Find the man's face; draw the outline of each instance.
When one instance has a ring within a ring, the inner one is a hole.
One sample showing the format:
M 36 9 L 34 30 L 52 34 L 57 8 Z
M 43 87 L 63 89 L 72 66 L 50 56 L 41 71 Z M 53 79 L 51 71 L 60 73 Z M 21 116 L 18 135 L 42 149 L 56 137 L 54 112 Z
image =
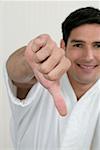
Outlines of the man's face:
M 66 47 L 65 48 L 66 52 L 66 56 L 70 59 L 72 64 L 71 65 L 70 69 L 68 70 L 68 74 L 70 78 L 71 79 L 77 81 L 78 83 L 85 84 L 90 84 L 95 82 L 100 76 L 100 25 L 96 24 L 84 24 L 86 25 L 82 25 L 72 30 L 68 39 L 68 42 Z

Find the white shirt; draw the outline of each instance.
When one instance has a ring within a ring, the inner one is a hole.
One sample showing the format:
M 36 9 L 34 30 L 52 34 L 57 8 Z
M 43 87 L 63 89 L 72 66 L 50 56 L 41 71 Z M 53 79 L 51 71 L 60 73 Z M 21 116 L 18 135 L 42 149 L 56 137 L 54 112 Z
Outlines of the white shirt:
M 63 117 L 60 116 L 57 111 L 54 105 L 53 99 L 48 90 L 43 87 L 40 83 L 38 83 L 32 87 L 28 94 L 26 98 L 22 101 L 16 97 L 16 89 L 8 77 L 6 69 L 5 69 L 4 73 L 5 81 L 7 89 L 11 107 L 12 113 L 11 128 L 10 126 L 11 131 L 12 139 L 14 146 L 16 150 L 100 150 L 100 80 L 97 81 L 94 86 L 90 89 L 81 97 L 79 101 L 78 102 L 75 94 L 66 74 L 63 76 L 60 82 L 62 94 L 66 103 L 68 111 L 68 112 L 67 116 Z

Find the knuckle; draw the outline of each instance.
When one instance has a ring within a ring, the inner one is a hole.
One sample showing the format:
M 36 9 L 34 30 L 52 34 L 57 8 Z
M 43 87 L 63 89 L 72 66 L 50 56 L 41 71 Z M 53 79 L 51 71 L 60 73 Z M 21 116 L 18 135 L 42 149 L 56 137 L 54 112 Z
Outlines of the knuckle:
M 40 40 L 38 39 L 34 39 L 33 41 L 33 45 L 41 46 Z
M 40 54 L 38 52 L 35 54 L 37 59 L 41 58 L 40 57 Z
M 46 51 L 44 52 L 48 52 L 48 53 L 52 51 L 52 45 L 46 45 Z
M 36 54 L 35 61 L 38 63 L 42 61 L 42 58 Z
M 55 49 L 57 46 L 56 42 L 51 39 L 50 46 L 51 44 L 52 49 Z
M 49 74 L 48 72 L 48 79 L 52 81 L 57 80 L 58 79 L 56 75 L 50 72 Z
M 43 34 L 42 36 L 45 38 L 50 38 L 50 35 L 48 34 Z
M 43 73 L 48 73 L 48 68 L 43 64 L 41 64 L 40 67 L 40 71 Z
M 47 34 L 43 34 L 39 35 L 36 39 L 42 40 L 42 39 L 46 40 L 50 39 L 50 36 Z
M 71 63 L 69 59 L 65 57 L 63 57 L 62 62 L 61 61 L 63 68 L 66 70 L 64 71 L 68 70 L 71 65 Z M 63 64 L 64 64 L 64 65 L 63 66 Z
M 71 65 L 71 61 L 67 58 L 65 56 L 65 67 L 66 65 L 68 69 Z
M 60 57 L 65 56 L 65 51 L 64 50 L 60 48 L 56 48 L 55 50 L 54 48 L 54 53 L 55 57 Z

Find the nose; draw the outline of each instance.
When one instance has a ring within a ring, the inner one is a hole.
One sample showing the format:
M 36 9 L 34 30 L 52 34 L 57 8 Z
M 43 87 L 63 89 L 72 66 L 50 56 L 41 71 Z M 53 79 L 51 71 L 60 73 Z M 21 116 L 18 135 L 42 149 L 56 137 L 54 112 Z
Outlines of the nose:
M 93 51 L 91 48 L 88 48 L 84 50 L 84 55 L 83 53 L 85 60 L 89 61 L 93 60 L 94 56 Z

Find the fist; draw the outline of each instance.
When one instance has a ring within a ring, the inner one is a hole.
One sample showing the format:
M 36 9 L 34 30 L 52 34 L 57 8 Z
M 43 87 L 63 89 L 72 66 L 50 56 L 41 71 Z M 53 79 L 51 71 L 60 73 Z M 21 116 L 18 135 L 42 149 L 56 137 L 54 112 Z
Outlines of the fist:
M 49 35 L 43 34 L 45 35 L 41 35 L 29 42 L 29 43 L 27 47 L 25 52 L 25 56 L 27 61 L 31 67 L 37 80 L 46 88 L 47 88 L 49 92 L 50 92 L 53 97 L 55 105 L 59 112 L 62 116 L 66 114 L 67 110 L 66 109 L 65 103 L 61 95 L 60 89 L 59 80 L 64 73 L 67 72 L 67 71 L 70 66 L 70 60 L 65 57 L 65 51 L 61 48 L 57 47 L 57 44 L 53 41 Z
M 70 65 L 70 61 L 65 56 L 65 52 L 62 48 L 58 48 L 56 44 L 51 38 L 50 36 L 45 34 L 46 35 L 41 35 L 34 39 L 28 44 L 25 54 L 26 57 L 28 62 L 33 70 L 35 69 L 42 73 L 45 78 L 52 81 L 60 79 L 60 78 L 68 69 Z

